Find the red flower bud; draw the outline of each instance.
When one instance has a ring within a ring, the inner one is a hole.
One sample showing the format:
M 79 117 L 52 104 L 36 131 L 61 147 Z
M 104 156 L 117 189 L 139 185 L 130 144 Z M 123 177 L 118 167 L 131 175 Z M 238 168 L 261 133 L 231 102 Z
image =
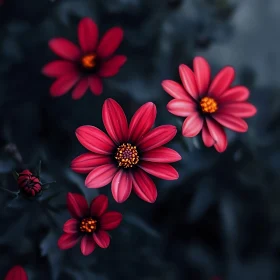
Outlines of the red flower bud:
M 25 170 L 20 173 L 19 174 L 17 182 L 18 182 L 18 186 L 21 192 L 28 196 L 33 197 L 40 193 L 42 189 L 42 185 L 38 177 L 37 177 L 28 170 Z

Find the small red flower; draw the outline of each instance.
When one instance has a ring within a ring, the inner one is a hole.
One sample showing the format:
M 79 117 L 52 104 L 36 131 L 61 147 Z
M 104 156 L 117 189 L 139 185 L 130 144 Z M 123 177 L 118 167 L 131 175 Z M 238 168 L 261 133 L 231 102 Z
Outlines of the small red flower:
M 242 119 L 251 117 L 256 114 L 257 110 L 254 106 L 246 101 L 249 96 L 249 90 L 243 86 L 231 86 L 234 79 L 235 73 L 234 69 L 228 66 L 223 68 L 215 77 L 212 81 L 210 67 L 207 61 L 201 57 L 195 57 L 193 63 L 194 72 L 187 66 L 182 64 L 179 68 L 180 75 L 183 86 L 171 80 L 166 80 L 161 83 L 165 91 L 175 99 L 166 104 L 168 111 L 176 116 L 187 117 L 184 122 L 182 128 L 182 134 L 186 137 L 194 137 L 201 131 L 204 144 L 208 147 L 214 146 L 218 152 L 224 152 L 227 146 L 227 138 L 223 126 L 232 130 L 239 132 L 246 132 L 248 129 L 248 124 Z
M 83 18 L 78 25 L 78 37 L 80 48 L 65 38 L 55 38 L 49 41 L 49 45 L 50 49 L 63 59 L 54 61 L 46 65 L 42 70 L 43 74 L 47 76 L 57 78 L 50 88 L 50 92 L 52 96 L 60 96 L 67 93 L 73 86 L 72 99 L 80 99 L 85 93 L 88 88 L 96 95 L 100 95 L 103 90 L 102 78 L 112 77 L 116 75 L 127 60 L 126 56 L 122 55 L 113 55 L 123 40 L 123 30 L 119 27 L 114 27 L 108 30 L 99 42 L 98 37 L 98 28 L 94 21 L 89 18 Z
M 67 198 L 67 206 L 72 218 L 67 221 L 66 222 L 63 227 L 64 234 L 59 238 L 58 243 L 59 248 L 63 250 L 71 248 L 77 244 L 81 240 L 80 248 L 83 255 L 88 255 L 92 253 L 97 245 L 102 248 L 107 248 L 110 243 L 110 237 L 107 231 L 117 228 L 121 222 L 123 216 L 118 212 L 113 211 L 107 212 L 108 204 L 108 198 L 104 195 L 100 195 L 93 199 L 89 207 L 85 198 L 85 197 L 79 194 L 68 193 Z
M 4 280 L 28 280 L 28 277 L 24 269 L 20 266 L 15 266 L 11 268 L 8 272 Z
M 115 200 L 120 203 L 125 201 L 129 196 L 132 190 L 142 199 L 151 203 L 155 201 L 157 196 L 157 190 L 154 183 L 146 173 L 167 180 L 176 180 L 179 176 L 177 172 L 169 163 L 178 161 L 182 158 L 177 152 L 169 148 L 163 146 L 174 138 L 177 131 L 175 126 L 169 125 L 163 125 L 156 128 L 152 129 L 156 116 L 156 106 L 151 102 L 144 104 L 133 116 L 129 125 L 124 112 L 120 105 L 113 99 L 107 99 L 104 103 L 102 113 L 103 122 L 109 137 L 103 132 L 96 127 L 87 125 L 79 127 L 76 131 L 76 135 L 80 143 L 90 151 L 77 157 L 72 161 L 71 166 L 72 170 L 79 173 L 89 173 L 85 181 L 85 185 L 89 188 L 100 188 L 112 182 L 112 194 Z
M 25 170 L 20 173 L 19 174 L 17 181 L 18 185 L 19 188 L 22 193 L 27 196 L 33 197 L 40 193 L 42 190 L 42 184 L 39 179 L 39 178 L 35 176 L 35 175 L 28 170 Z

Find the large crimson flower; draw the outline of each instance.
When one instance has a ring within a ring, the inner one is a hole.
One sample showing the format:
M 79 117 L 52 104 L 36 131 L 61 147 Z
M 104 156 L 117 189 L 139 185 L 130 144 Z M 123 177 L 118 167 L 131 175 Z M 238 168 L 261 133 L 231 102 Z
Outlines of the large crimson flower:
M 100 95 L 103 90 L 102 78 L 112 77 L 118 73 L 121 67 L 126 61 L 126 56 L 122 55 L 113 55 L 119 46 L 123 39 L 123 30 L 119 27 L 114 27 L 108 30 L 99 42 L 98 39 L 98 28 L 94 21 L 89 18 L 83 18 L 78 25 L 78 37 L 80 48 L 65 38 L 55 38 L 49 41 L 49 45 L 50 49 L 63 59 L 54 61 L 46 65 L 41 71 L 47 76 L 57 78 L 50 88 L 50 92 L 52 96 L 60 96 L 66 93 L 73 87 L 72 98 L 77 99 L 81 98 L 89 87 L 93 94 Z
M 89 207 L 84 196 L 80 195 L 81 194 L 68 193 L 67 198 L 67 203 L 68 209 L 72 217 L 64 224 L 63 229 L 64 233 L 58 241 L 59 248 L 63 250 L 71 248 L 77 244 L 81 240 L 80 248 L 83 255 L 88 255 L 92 253 L 97 245 L 102 248 L 107 248 L 110 243 L 110 237 L 107 231 L 117 228 L 121 222 L 123 216 L 118 212 L 113 211 L 107 212 L 108 204 L 108 198 L 104 195 L 100 195 L 93 199 Z
M 249 90 L 243 86 L 231 86 L 234 79 L 235 73 L 234 69 L 229 66 L 223 68 L 215 77 L 211 82 L 211 77 L 210 66 L 204 58 L 200 57 L 195 57 L 193 63 L 194 72 L 187 66 L 182 64 L 179 68 L 180 75 L 183 86 L 171 80 L 166 80 L 162 82 L 163 89 L 175 99 L 169 102 L 167 106 L 168 111 L 176 116 L 187 117 L 184 122 L 182 128 L 182 134 L 186 137 L 195 137 L 202 129 L 202 137 L 204 144 L 208 147 L 214 146 L 218 152 L 224 152 L 227 146 L 227 138 L 223 126 L 232 130 L 239 132 L 246 132 L 248 129 L 248 124 L 242 119 L 254 116 L 257 110 L 254 106 L 246 101 L 249 96 Z
M 162 146 L 174 138 L 177 131 L 175 126 L 169 125 L 163 125 L 156 128 L 152 129 L 156 116 L 156 107 L 152 102 L 148 102 L 138 109 L 132 118 L 129 126 L 124 112 L 120 105 L 113 99 L 107 99 L 104 103 L 102 113 L 103 122 L 109 137 L 103 132 L 96 127 L 87 125 L 79 127 L 76 131 L 76 135 L 80 143 L 91 152 L 83 154 L 72 161 L 71 168 L 78 173 L 89 173 L 85 181 L 85 185 L 89 188 L 99 188 L 104 186 L 112 181 L 112 195 L 117 202 L 124 202 L 129 196 L 132 189 L 142 199 L 151 203 L 155 201 L 157 196 L 157 190 L 155 185 L 147 173 L 166 180 L 174 180 L 178 179 L 178 173 L 169 163 L 180 160 L 181 156 L 175 151 L 169 148 Z
M 12 267 L 8 272 L 4 280 L 28 280 L 28 277 L 24 269 L 23 268 L 23 267 L 17 265 L 17 266 Z

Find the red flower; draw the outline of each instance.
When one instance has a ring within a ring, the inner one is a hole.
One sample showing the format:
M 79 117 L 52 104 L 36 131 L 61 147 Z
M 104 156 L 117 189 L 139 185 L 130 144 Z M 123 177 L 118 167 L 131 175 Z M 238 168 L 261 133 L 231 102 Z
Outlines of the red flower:
M 118 212 L 113 211 L 107 212 L 108 204 L 108 198 L 104 195 L 100 195 L 93 199 L 89 208 L 85 197 L 79 194 L 68 193 L 67 198 L 67 203 L 68 209 L 72 217 L 64 224 L 63 229 L 64 233 L 58 241 L 59 248 L 63 250 L 71 248 L 81 240 L 80 248 L 83 255 L 88 255 L 92 253 L 97 245 L 102 248 L 107 248 L 110 243 L 110 237 L 107 231 L 118 227 L 122 219 L 122 215 Z
M 54 61 L 46 65 L 41 71 L 47 76 L 57 78 L 50 89 L 51 96 L 60 96 L 68 92 L 73 86 L 72 97 L 74 99 L 80 99 L 85 93 L 88 88 L 96 95 L 100 95 L 103 90 L 102 78 L 105 78 L 115 76 L 126 61 L 126 56 L 122 55 L 113 55 L 119 46 L 123 39 L 123 30 L 118 27 L 114 27 L 108 30 L 99 42 L 98 39 L 98 28 L 94 21 L 89 18 L 83 18 L 78 25 L 78 37 L 80 48 L 68 40 L 63 38 L 57 38 L 50 40 L 49 45 L 50 49 L 63 59 Z
M 28 170 L 25 170 L 20 173 L 17 180 L 18 186 L 20 190 L 24 195 L 33 197 L 35 196 L 42 191 L 42 185 L 38 177 L 37 177 L 32 173 Z
M 103 106 L 102 114 L 103 122 L 109 136 L 97 128 L 89 125 L 79 127 L 76 131 L 76 135 L 80 143 L 90 151 L 77 157 L 71 164 L 71 168 L 78 173 L 89 173 L 85 181 L 85 185 L 89 188 L 99 188 L 104 186 L 112 181 L 112 195 L 117 202 L 124 202 L 129 196 L 132 189 L 142 199 L 151 203 L 155 201 L 157 196 L 157 190 L 154 183 L 147 174 L 147 173 L 166 180 L 176 180 L 179 176 L 177 172 L 169 163 L 180 160 L 182 158 L 176 151 L 162 146 L 172 140 L 176 134 L 176 127 L 171 125 L 163 125 L 156 128 L 152 129 L 156 116 L 156 106 L 151 102 L 144 104 L 133 116 L 129 125 L 124 112 L 120 105 L 114 99 L 107 99 Z
M 11 268 L 8 272 L 5 278 L 5 280 L 28 280 L 28 277 L 24 269 L 20 266 L 15 266 Z
M 243 119 L 255 115 L 257 110 L 254 106 L 246 101 L 249 96 L 249 90 L 243 86 L 231 86 L 234 79 L 235 72 L 233 68 L 228 66 L 223 68 L 215 77 L 211 82 L 210 66 L 204 58 L 200 57 L 195 57 L 193 63 L 194 72 L 186 65 L 180 64 L 179 71 L 183 86 L 171 80 L 166 80 L 162 82 L 163 89 L 175 99 L 169 102 L 167 106 L 168 111 L 176 116 L 187 117 L 184 122 L 182 128 L 182 134 L 186 137 L 195 137 L 202 129 L 202 138 L 204 143 L 207 147 L 214 146 L 218 152 L 224 152 L 227 146 L 227 138 L 223 126 L 232 130 L 239 132 L 246 132 L 248 129 L 248 125 Z

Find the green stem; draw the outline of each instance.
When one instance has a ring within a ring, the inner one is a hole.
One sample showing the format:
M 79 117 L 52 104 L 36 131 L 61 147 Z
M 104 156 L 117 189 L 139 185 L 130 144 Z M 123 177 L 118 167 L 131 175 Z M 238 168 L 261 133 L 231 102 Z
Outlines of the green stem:
M 14 192 L 2 187 L 0 187 L 0 191 L 1 190 L 8 193 L 9 194 L 15 197 L 19 196 L 18 195 L 18 192 Z

